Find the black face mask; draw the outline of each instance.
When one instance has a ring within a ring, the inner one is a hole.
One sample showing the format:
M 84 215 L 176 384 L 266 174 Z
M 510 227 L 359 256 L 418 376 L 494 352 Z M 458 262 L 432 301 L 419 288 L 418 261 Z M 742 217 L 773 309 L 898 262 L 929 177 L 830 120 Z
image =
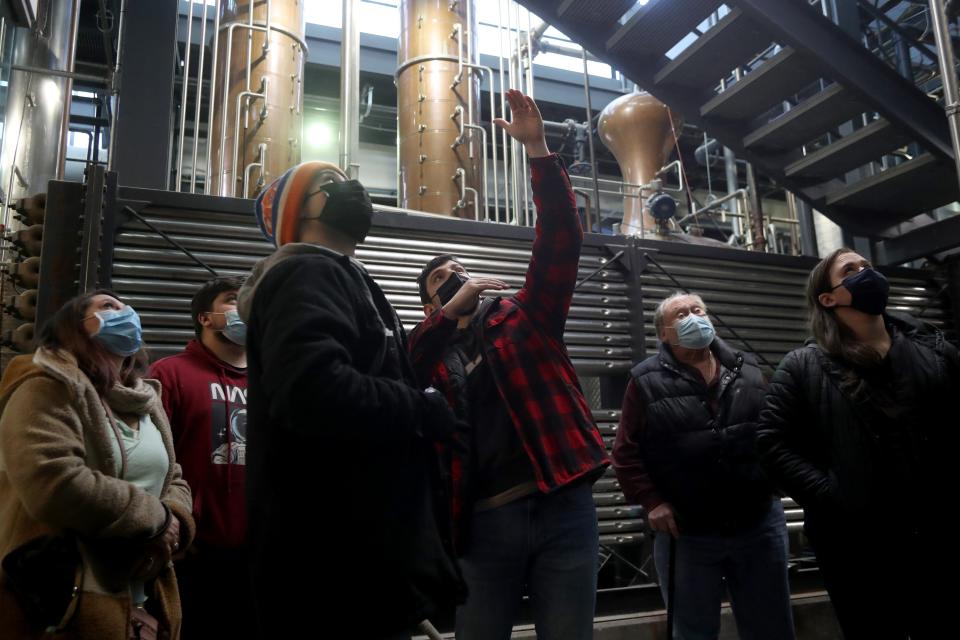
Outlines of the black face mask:
M 851 294 L 851 305 L 837 305 L 841 306 L 848 306 L 869 315 L 881 315 L 886 308 L 890 286 L 885 276 L 872 268 L 866 267 L 857 273 L 844 278 L 842 282 L 832 289 L 831 292 L 840 286 L 844 286 Z
M 373 214 L 373 208 L 372 203 L 366 190 L 358 180 L 349 180 L 342 182 L 332 182 L 322 185 L 313 195 L 321 191 L 327 194 L 328 198 L 320 215 L 316 219 L 337 230 L 359 243 L 364 240 L 372 224 Z
M 441 305 L 446 305 L 470 278 L 465 274 L 458 272 L 453 272 L 437 290 L 435 295 L 439 298 Z

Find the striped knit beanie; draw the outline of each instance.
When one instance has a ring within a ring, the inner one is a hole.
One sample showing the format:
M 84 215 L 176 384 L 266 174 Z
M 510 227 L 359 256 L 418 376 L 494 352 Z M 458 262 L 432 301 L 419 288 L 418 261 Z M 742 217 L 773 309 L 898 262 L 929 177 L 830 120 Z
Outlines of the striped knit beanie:
M 308 161 L 292 167 L 265 188 L 258 196 L 255 203 L 255 214 L 262 234 L 277 247 L 297 241 L 299 222 L 305 199 L 311 186 L 329 180 L 317 179 L 321 174 L 334 173 L 344 177 L 343 172 L 334 164 L 321 161 Z

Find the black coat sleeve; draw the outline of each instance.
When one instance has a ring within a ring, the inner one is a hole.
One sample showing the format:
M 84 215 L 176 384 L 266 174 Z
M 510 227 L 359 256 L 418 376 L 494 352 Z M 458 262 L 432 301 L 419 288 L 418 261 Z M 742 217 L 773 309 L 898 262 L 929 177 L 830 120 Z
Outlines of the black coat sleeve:
M 399 380 L 366 374 L 355 359 L 363 340 L 371 340 L 370 331 L 362 332 L 357 314 L 369 311 L 357 305 L 357 299 L 351 292 L 358 286 L 341 267 L 331 260 L 323 258 L 301 258 L 279 265 L 260 282 L 253 310 L 253 325 L 262 368 L 259 377 L 273 417 L 281 417 L 277 424 L 308 436 L 380 443 L 409 439 L 418 433 L 427 405 L 424 393 Z
M 812 370 L 808 370 L 799 352 L 795 351 L 785 357 L 771 379 L 760 415 L 757 440 L 762 462 L 769 476 L 791 497 L 804 507 L 824 504 L 832 494 L 833 487 L 828 472 L 812 462 L 806 452 L 810 446 L 802 446 L 812 439 L 809 430 L 817 428 L 812 422 L 814 417 L 804 390 L 804 375 L 812 375 Z

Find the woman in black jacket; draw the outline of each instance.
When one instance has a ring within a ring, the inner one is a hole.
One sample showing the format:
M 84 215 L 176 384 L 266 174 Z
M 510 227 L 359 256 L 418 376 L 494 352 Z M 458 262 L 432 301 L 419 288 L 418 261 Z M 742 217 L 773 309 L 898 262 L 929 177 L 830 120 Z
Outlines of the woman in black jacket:
M 805 528 L 846 638 L 941 638 L 948 614 L 944 578 L 952 581 L 954 557 L 946 529 L 949 489 L 955 483 L 948 473 L 954 455 L 957 429 L 955 394 L 960 390 L 960 356 L 937 328 L 906 315 L 885 312 L 890 283 L 862 257 L 850 249 L 839 249 L 820 262 L 810 274 L 806 290 L 814 339 L 785 357 L 771 382 L 760 418 L 758 445 L 769 475 L 804 508 Z

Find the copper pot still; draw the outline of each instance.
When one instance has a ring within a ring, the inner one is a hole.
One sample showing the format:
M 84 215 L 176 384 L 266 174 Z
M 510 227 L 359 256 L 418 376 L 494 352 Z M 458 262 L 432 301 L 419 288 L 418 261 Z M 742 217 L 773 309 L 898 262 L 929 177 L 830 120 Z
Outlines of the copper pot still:
M 682 127 L 682 120 L 664 104 L 648 93 L 636 91 L 611 101 L 601 112 L 598 124 L 598 132 L 601 139 L 615 157 L 621 169 L 624 183 L 632 185 L 643 185 L 651 183 L 666 163 L 676 143 L 675 135 Z M 656 190 L 624 186 L 624 213 L 621 227 L 623 235 L 652 235 L 657 233 L 657 223 L 646 209 L 644 200 Z

